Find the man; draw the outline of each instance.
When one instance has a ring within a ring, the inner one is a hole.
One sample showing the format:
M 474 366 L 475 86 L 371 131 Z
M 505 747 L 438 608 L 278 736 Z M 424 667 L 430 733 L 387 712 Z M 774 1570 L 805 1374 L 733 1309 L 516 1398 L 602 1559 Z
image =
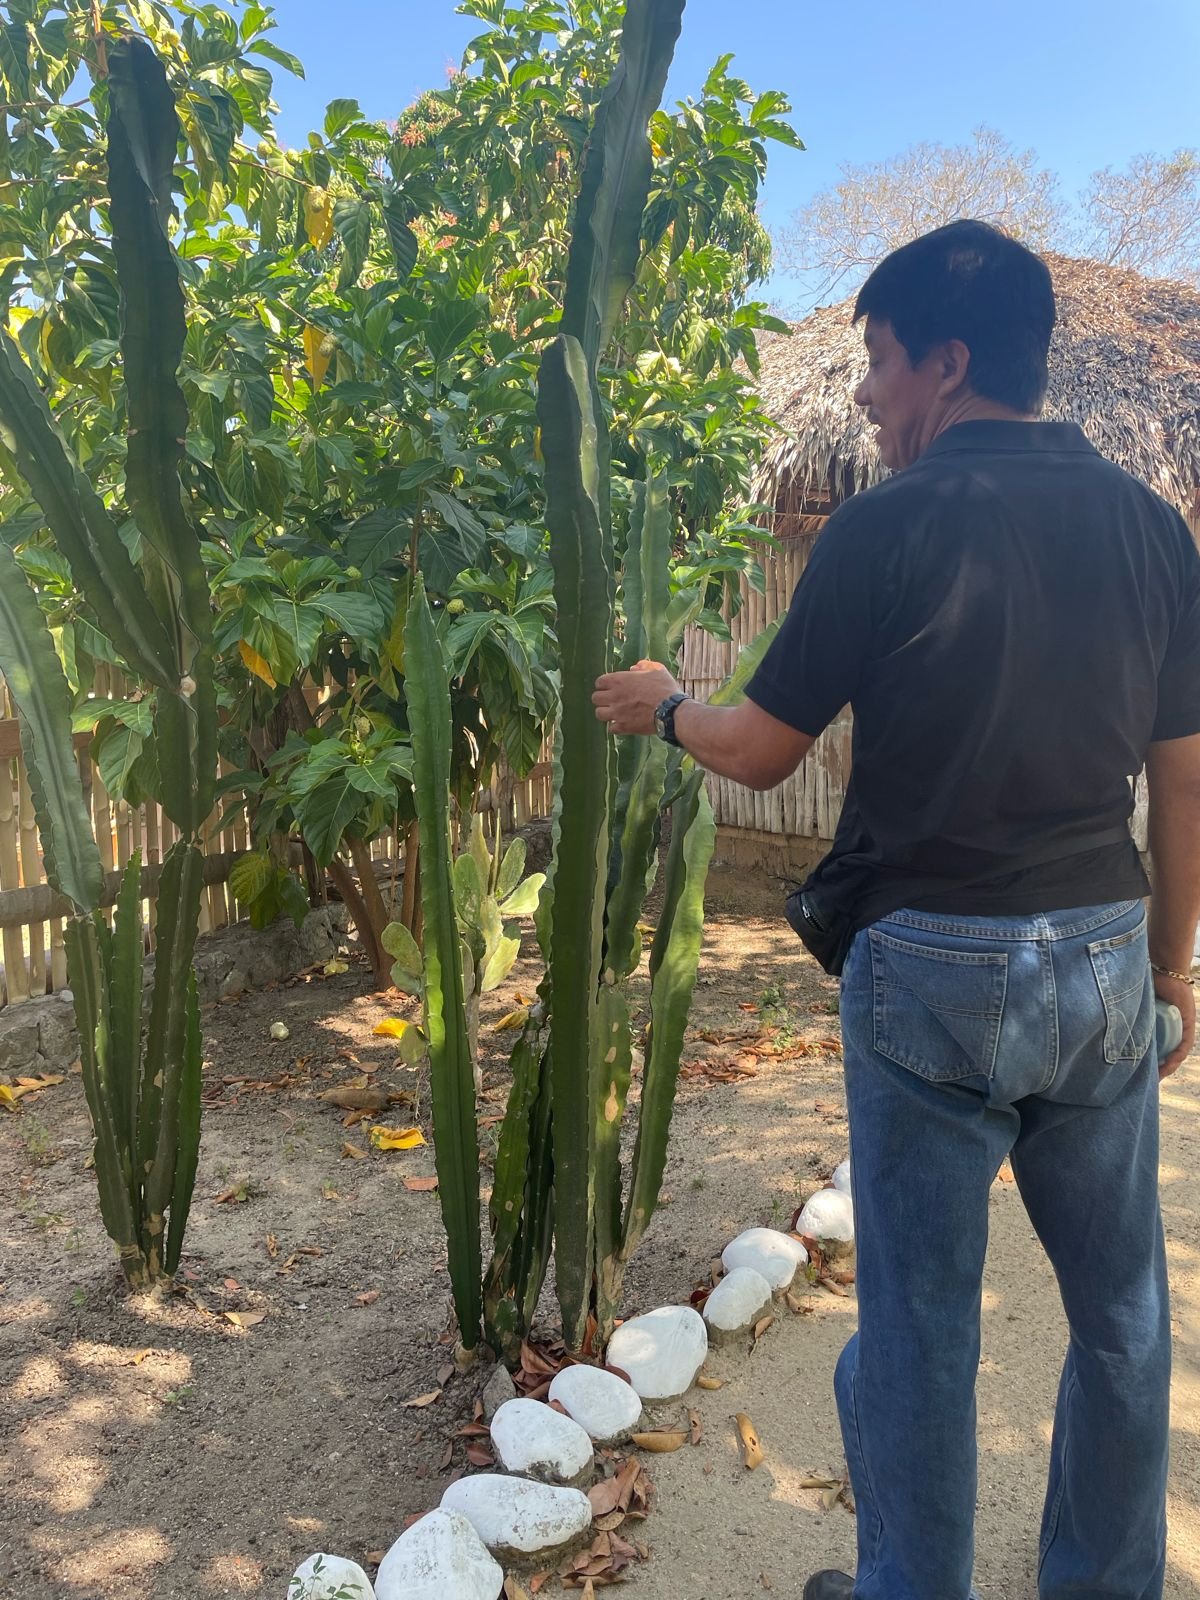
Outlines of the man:
M 1161 1069 L 1175 1071 L 1196 1033 L 1190 962 L 1200 905 L 1200 557 L 1179 514 L 1093 450 L 1075 425 L 1039 422 L 1056 306 L 1046 265 L 993 227 L 964 220 L 915 241 L 884 260 L 858 296 L 870 368 L 857 394 L 893 476 L 839 508 L 827 524 L 781 628 L 740 707 L 713 708 L 685 698 L 662 666 L 600 678 L 594 703 L 614 732 L 673 737 L 709 770 L 760 789 L 783 781 L 846 702 L 854 712 L 854 771 L 833 848 L 806 887 L 801 917 L 842 979 L 842 1020 L 858 1243 L 859 1331 L 840 1359 L 835 1385 L 858 1514 L 858 1577 L 819 1572 L 804 1589 L 809 1600 L 968 1600 L 976 1493 L 975 1384 L 989 1189 L 1005 1155 L 1058 1278 L 1072 1334 L 1056 1414 L 1038 1577 L 1041 1600 L 1153 1600 L 1163 1592 L 1170 1344 L 1165 1263 L 1157 1194 L 1158 1066 L 1153 1050 L 1155 994 L 1180 1007 L 1185 1038 Z M 1147 767 L 1155 892 L 1147 931 L 1144 876 L 1128 831 L 1132 777 Z

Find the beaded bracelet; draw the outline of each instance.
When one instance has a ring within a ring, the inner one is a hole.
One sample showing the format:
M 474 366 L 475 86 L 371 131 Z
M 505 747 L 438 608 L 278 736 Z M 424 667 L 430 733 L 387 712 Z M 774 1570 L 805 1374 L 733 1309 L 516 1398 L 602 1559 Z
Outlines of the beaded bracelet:
M 1152 963 L 1151 964 L 1151 971 L 1156 975 L 1184 983 L 1189 987 L 1194 987 L 1196 983 L 1196 976 Z

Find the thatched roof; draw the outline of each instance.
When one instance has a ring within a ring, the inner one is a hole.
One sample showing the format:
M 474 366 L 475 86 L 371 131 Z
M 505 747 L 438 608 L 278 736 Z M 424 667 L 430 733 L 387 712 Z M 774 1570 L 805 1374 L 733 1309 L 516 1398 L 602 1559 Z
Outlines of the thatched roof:
M 1049 255 L 1060 315 L 1051 350 L 1047 419 L 1076 421 L 1101 451 L 1193 517 L 1200 509 L 1200 291 L 1089 261 Z M 783 510 L 817 509 L 831 491 L 834 502 L 884 476 L 869 426 L 851 398 L 867 367 L 860 329 L 852 326 L 852 300 L 818 310 L 794 326 L 792 335 L 760 334 L 760 393 L 770 417 L 783 428 L 759 470 L 756 497 Z

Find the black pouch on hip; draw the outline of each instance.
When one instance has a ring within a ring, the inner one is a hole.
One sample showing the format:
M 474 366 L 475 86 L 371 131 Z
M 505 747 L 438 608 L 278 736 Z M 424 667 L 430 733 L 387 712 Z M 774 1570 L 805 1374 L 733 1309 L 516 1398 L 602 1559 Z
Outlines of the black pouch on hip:
M 786 901 L 786 916 L 791 927 L 824 970 L 832 976 L 840 976 L 856 930 L 849 909 L 831 896 L 823 895 L 806 884 L 792 892 Z

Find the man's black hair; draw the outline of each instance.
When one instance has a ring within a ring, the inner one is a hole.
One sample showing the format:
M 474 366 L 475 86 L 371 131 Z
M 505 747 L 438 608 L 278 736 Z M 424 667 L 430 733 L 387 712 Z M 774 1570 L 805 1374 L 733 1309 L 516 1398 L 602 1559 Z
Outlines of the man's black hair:
M 870 316 L 887 322 L 915 367 L 939 344 L 959 339 L 970 352 L 968 381 L 975 394 L 1028 415 L 1039 412 L 1048 384 L 1047 355 L 1057 312 L 1050 272 L 1041 258 L 993 225 L 962 219 L 931 232 L 890 253 L 872 272 L 857 297 L 854 321 Z

